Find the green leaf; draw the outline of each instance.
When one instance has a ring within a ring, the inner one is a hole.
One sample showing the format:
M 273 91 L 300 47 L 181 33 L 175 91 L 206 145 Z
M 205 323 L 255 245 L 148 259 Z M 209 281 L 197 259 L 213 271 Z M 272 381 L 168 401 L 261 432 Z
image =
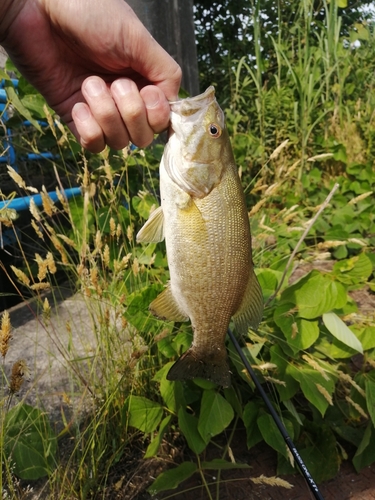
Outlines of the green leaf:
M 30 121 L 35 128 L 40 132 L 42 132 L 41 128 L 37 121 L 32 116 L 29 110 L 23 105 L 16 92 L 12 85 L 7 85 L 6 88 L 7 97 L 14 107 L 25 119 Z
M 371 464 L 375 461 L 375 434 L 373 424 L 369 423 L 366 429 L 362 440 L 358 447 L 357 451 L 353 459 L 353 464 L 357 472 L 358 472 L 365 467 Z
M 347 326 L 335 313 L 331 312 L 323 314 L 323 321 L 326 327 L 333 336 L 346 345 L 351 348 L 363 354 L 363 348 L 361 343 L 351 330 Z
M 375 428 L 375 382 L 366 379 L 365 384 L 366 400 L 367 408 L 374 426 Z
M 213 390 L 204 390 L 201 403 L 201 408 L 198 425 L 198 429 L 204 441 L 207 442 L 214 436 L 221 433 L 230 423 L 234 416 L 234 412 L 232 406 L 218 393 Z
M 189 447 L 194 453 L 199 454 L 204 450 L 208 442 L 204 441 L 198 430 L 198 419 L 194 416 L 188 413 L 181 407 L 178 413 L 178 421 L 180 429 L 185 437 Z
M 161 321 L 152 316 L 148 309 L 150 304 L 158 295 L 163 290 L 163 286 L 155 284 L 143 288 L 129 295 L 127 299 L 127 307 L 125 313 L 126 320 L 140 331 L 145 331 L 151 333 L 156 333 L 160 327 Z
M 55 466 L 55 457 L 57 450 L 57 440 L 48 421 L 47 415 L 38 409 L 25 404 L 19 404 L 11 409 L 6 415 L 4 423 L 4 451 L 6 456 L 11 458 L 14 465 L 14 473 L 22 479 L 29 480 L 34 480 L 49 474 Z
M 168 409 L 177 414 L 178 411 L 181 406 L 185 407 L 186 403 L 184 397 L 184 391 L 182 383 L 179 381 L 170 381 L 166 379 L 169 370 L 174 363 L 175 362 L 169 362 L 156 374 L 153 380 L 158 380 L 160 383 L 160 392 L 163 399 Z
M 356 284 L 365 283 L 372 273 L 372 264 L 371 260 L 364 252 L 359 255 L 346 260 L 337 262 L 333 268 L 333 273 L 337 278 L 337 279 L 346 284 Z
M 312 345 L 319 338 L 319 329 L 317 321 L 310 321 L 297 316 L 292 312 L 294 307 L 293 304 L 284 303 L 280 305 L 275 309 L 274 318 L 275 323 L 279 326 L 288 342 L 289 346 L 296 352 L 306 349 Z
M 261 442 L 263 438 L 261 433 L 257 424 L 257 420 L 259 415 L 260 407 L 257 403 L 251 401 L 246 404 L 243 413 L 243 421 L 245 425 L 247 437 L 247 445 L 248 449 L 260 442 Z
M 336 438 L 330 428 L 326 425 L 310 424 L 304 428 L 305 434 L 305 439 L 308 444 L 306 447 L 299 450 L 300 455 L 317 483 L 333 478 L 338 473 L 340 460 L 337 448 Z
M 266 413 L 258 417 L 257 424 L 265 442 L 274 449 L 280 453 L 286 458 L 288 457 L 287 445 L 271 415 Z M 291 438 L 293 439 L 294 429 L 292 423 L 288 420 L 284 418 L 283 422 Z
M 129 425 L 146 433 L 153 432 L 157 427 L 161 421 L 163 413 L 163 409 L 161 405 L 144 397 L 138 396 L 129 396 L 129 405 L 128 409 L 129 413 Z
M 326 380 L 322 374 L 311 368 L 299 365 L 297 366 L 290 364 L 287 368 L 287 372 L 300 383 L 301 389 L 306 399 L 312 403 L 320 412 L 323 417 L 330 403 L 320 390 L 319 392 L 318 386 L 320 386 L 327 391 L 328 395 L 332 397 L 335 385 L 333 379 Z
M 160 474 L 152 484 L 147 490 L 151 495 L 155 495 L 160 492 L 169 490 L 177 488 L 182 482 L 192 476 L 198 469 L 197 465 L 192 462 L 183 462 L 177 467 L 166 471 Z
M 147 448 L 147 449 L 144 456 L 145 459 L 148 458 L 154 457 L 157 453 L 160 447 L 164 435 L 168 429 L 170 421 L 171 421 L 173 415 L 169 415 L 163 419 L 160 425 L 158 433 L 156 435 Z
M 278 392 L 280 397 L 280 401 L 286 401 L 292 398 L 296 394 L 299 389 L 299 385 L 297 381 L 290 375 L 286 372 L 289 362 L 285 354 L 280 346 L 276 344 L 270 348 L 271 362 L 277 366 L 277 370 L 273 377 L 280 379 L 281 384 L 275 383 L 274 386 Z

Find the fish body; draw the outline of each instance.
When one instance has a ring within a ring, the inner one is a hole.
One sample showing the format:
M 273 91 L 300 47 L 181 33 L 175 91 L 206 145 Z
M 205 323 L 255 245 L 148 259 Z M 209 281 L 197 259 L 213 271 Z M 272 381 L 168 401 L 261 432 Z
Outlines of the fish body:
M 160 185 L 161 207 L 154 212 L 138 234 L 138 241 L 160 241 L 165 237 L 170 278 L 167 288 L 150 304 L 150 311 L 158 317 L 176 321 L 191 320 L 194 335 L 192 345 L 171 368 L 167 376 L 168 380 L 181 380 L 202 377 L 225 387 L 230 386 L 230 376 L 225 345 L 225 337 L 232 317 L 239 332 L 246 332 L 249 326 L 257 328 L 262 317 L 263 305 L 262 293 L 253 269 L 250 228 L 243 190 L 238 174 L 224 120 L 224 115 L 216 100 L 213 87 L 209 87 L 206 92 L 198 96 L 171 103 L 171 121 L 173 132 L 166 146 L 160 167 Z

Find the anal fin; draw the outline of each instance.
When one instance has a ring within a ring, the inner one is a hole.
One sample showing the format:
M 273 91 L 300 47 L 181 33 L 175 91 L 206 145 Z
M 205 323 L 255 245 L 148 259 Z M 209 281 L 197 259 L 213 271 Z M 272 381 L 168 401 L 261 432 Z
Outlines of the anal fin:
M 189 318 L 176 301 L 172 293 L 171 288 L 169 283 L 166 289 L 162 291 L 154 301 L 150 304 L 149 309 L 152 314 L 158 318 L 167 320 L 180 322 L 187 321 Z
M 234 315 L 233 318 L 236 330 L 242 335 L 246 334 L 249 327 L 257 329 L 262 319 L 263 313 L 263 296 L 261 287 L 253 270 L 252 270 L 242 302 L 239 308 Z
M 164 217 L 163 212 L 161 207 L 159 207 L 152 212 L 149 218 L 144 225 L 137 234 L 136 239 L 137 243 L 155 243 L 163 241 L 164 237 Z

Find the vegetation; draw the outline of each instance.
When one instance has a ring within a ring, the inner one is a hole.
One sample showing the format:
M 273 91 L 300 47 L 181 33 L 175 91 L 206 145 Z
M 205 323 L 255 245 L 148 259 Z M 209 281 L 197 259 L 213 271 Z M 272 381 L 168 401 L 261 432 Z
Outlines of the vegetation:
M 215 56 L 214 71 L 202 85 L 216 82 L 248 202 L 253 234 L 254 259 L 266 304 L 264 319 L 258 331 L 249 331 L 243 348 L 316 482 L 335 477 L 343 460 L 351 460 L 358 471 L 375 461 L 375 316 L 361 297 L 374 301 L 375 283 L 374 159 L 375 153 L 373 124 L 375 39 L 371 24 L 346 15 L 338 2 L 315 4 L 300 2 L 294 18 L 285 17 L 280 5 L 266 37 L 260 3 L 228 2 L 229 8 L 251 7 L 250 37 Z M 6 84 L 17 152 L 51 150 L 60 156 L 54 160 L 58 201 L 54 203 L 40 185 L 44 206 L 31 205 L 29 236 L 35 240 L 33 252 L 20 239 L 17 254 L 22 257 L 8 272 L 22 297 L 36 296 L 42 310 L 40 320 L 47 330 L 51 308 L 42 291 L 56 288 L 55 276 L 62 272 L 86 298 L 95 326 L 96 348 L 78 359 L 74 345 L 62 345 L 67 367 L 80 392 L 89 397 L 93 408 L 70 422 L 63 418 L 64 429 L 56 436 L 43 411 L 14 398 L 25 378 L 25 366 L 7 367 L 7 349 L 11 349 L 9 316 L 3 312 L 1 325 L 2 387 L 0 403 L 0 451 L 2 458 L 1 484 L 4 498 L 22 498 L 22 487 L 16 478 L 29 480 L 48 475 L 51 498 L 107 498 L 109 474 L 140 441 L 145 459 L 159 455 L 164 445 L 184 440 L 195 460 L 178 455 L 174 464 L 147 485 L 151 494 L 173 490 L 184 480 L 198 472 L 209 498 L 220 498 L 220 471 L 249 465 L 236 462 L 230 446 L 237 426 L 244 426 L 249 449 L 263 440 L 278 453 L 278 474 L 294 471 L 289 453 L 261 399 L 246 374 L 233 346 L 228 342 L 234 385 L 225 391 L 202 379 L 184 383 L 166 381 L 166 374 L 174 359 L 191 344 L 190 326 L 163 322 L 150 316 L 148 306 L 169 279 L 164 245 L 136 245 L 135 234 L 158 203 L 158 164 L 164 147 L 160 142 L 144 150 L 107 151 L 98 156 L 85 156 L 40 98 L 21 78 L 16 94 L 10 79 Z M 9 169 L 14 188 L 1 196 L 10 198 L 20 191 L 31 193 L 22 176 Z M 60 187 L 80 184 L 83 195 L 67 202 Z M 24 133 L 23 119 L 46 120 L 49 127 Z M 15 215 L 7 209 L 0 213 L 0 221 L 17 233 Z M 323 212 L 312 224 L 315 215 L 336 183 L 340 186 Z M 205 462 L 203 453 L 213 442 L 217 447 L 217 459 Z M 213 469 L 217 471 L 215 492 L 209 487 L 205 472 Z M 71 438 L 68 458 L 58 448 L 67 436 Z M 220 446 L 217 437 L 226 430 L 226 446 Z M 299 245 L 302 234 L 309 227 L 308 234 Z M 298 245 L 292 264 L 287 262 Z

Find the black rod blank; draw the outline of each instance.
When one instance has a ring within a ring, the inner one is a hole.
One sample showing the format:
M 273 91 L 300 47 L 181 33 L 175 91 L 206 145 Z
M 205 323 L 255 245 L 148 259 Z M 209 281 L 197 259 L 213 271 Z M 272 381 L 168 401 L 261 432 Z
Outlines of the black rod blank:
M 275 423 L 284 439 L 298 466 L 316 500 L 324 500 L 324 499 L 308 469 L 303 461 L 286 429 L 271 403 L 261 384 L 257 378 L 255 373 L 243 352 L 235 337 L 230 329 L 228 329 L 228 334 L 236 349 L 243 363 L 267 407 Z

